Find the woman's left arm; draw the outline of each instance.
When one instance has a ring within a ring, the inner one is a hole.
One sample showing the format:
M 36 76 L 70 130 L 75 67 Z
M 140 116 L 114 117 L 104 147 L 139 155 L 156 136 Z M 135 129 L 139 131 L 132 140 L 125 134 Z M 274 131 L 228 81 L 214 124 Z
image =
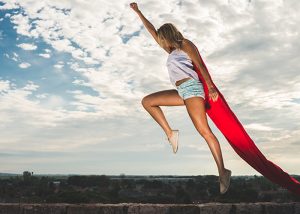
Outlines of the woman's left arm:
M 197 51 L 193 43 L 188 40 L 183 40 L 188 42 L 183 42 L 183 46 L 182 47 L 185 52 L 186 52 L 193 62 L 199 69 L 209 89 L 210 88 L 214 87 L 214 86 L 209 76 L 207 69 L 203 65 L 201 61 Z

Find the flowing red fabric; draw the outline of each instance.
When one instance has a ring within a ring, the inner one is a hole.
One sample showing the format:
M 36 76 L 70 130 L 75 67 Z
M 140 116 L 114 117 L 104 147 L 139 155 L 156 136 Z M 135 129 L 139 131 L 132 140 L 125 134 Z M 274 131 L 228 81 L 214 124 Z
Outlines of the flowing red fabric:
M 210 78 L 219 95 L 216 101 L 209 99 L 208 87 L 198 67 L 193 63 L 194 69 L 197 73 L 197 74 L 203 85 L 205 93 L 205 104 L 206 112 L 209 116 L 216 126 L 222 133 L 238 155 L 243 159 L 256 170 L 272 182 L 277 184 L 287 189 L 293 193 L 300 195 L 300 183 L 294 178 L 284 171 L 278 166 L 272 162 L 267 159 L 256 146 L 253 141 L 246 132 L 242 125 L 237 118 L 230 108 L 221 92 L 218 89 L 213 82 L 211 77 L 209 73 L 209 78 Z M 201 60 L 207 71 L 208 70 L 199 52 L 197 47 L 195 46 Z

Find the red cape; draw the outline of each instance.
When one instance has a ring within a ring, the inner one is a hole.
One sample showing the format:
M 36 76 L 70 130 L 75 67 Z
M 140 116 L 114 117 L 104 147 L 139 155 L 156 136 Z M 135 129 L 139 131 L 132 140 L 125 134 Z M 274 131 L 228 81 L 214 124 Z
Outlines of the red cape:
M 296 194 L 300 195 L 300 183 L 294 178 L 284 171 L 278 166 L 272 162 L 267 159 L 256 146 L 253 141 L 246 132 L 242 125 L 237 118 L 230 108 L 221 92 L 217 88 L 214 83 L 213 84 L 217 91 L 219 96 L 216 101 L 209 99 L 208 88 L 206 83 L 198 67 L 193 63 L 194 69 L 197 73 L 197 74 L 203 85 L 205 93 L 205 104 L 206 112 L 219 130 L 220 130 L 237 154 L 256 170 L 272 182 L 277 184 L 283 187 Z M 197 47 L 195 46 L 200 57 L 201 61 L 207 70 L 208 70 L 199 52 Z M 213 82 L 211 77 L 210 74 L 208 75 L 212 82 Z

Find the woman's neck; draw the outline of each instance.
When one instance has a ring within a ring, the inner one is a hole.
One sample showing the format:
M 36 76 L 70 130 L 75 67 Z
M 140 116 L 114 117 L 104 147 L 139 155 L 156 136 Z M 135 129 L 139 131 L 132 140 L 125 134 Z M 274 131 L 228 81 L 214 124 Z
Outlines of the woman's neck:
M 173 47 L 168 50 L 170 50 L 170 54 L 171 53 L 175 50 L 177 49 L 174 47 Z

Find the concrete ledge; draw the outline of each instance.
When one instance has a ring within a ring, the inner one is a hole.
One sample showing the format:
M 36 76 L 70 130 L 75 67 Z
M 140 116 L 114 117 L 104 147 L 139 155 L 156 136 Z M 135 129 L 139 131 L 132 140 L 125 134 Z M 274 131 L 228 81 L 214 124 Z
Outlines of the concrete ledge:
M 300 214 L 300 202 L 283 203 L 265 202 L 257 203 L 217 203 L 195 204 L 153 204 L 131 203 L 107 204 L 69 204 L 65 203 L 49 204 L 3 203 L 0 203 L 0 214 L 213 214 L 285 214 Z

